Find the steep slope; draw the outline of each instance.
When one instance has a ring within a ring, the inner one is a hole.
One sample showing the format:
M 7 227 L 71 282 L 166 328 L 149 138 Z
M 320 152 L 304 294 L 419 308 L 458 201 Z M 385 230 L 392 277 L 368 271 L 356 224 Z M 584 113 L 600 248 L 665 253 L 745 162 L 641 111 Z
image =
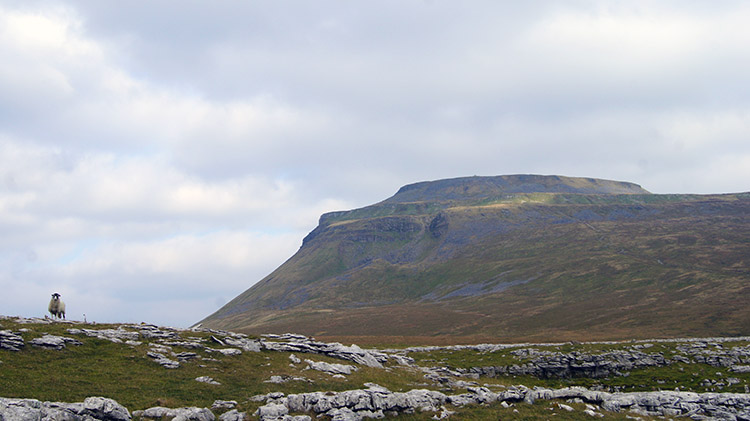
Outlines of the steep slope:
M 471 177 L 407 185 L 387 200 L 365 208 L 323 215 L 317 228 L 306 237 L 300 250 L 278 269 L 204 320 L 202 325 L 251 332 L 292 331 L 321 336 L 444 336 L 483 339 L 538 339 L 553 340 L 696 335 L 700 336 L 750 334 L 750 288 L 748 284 L 750 247 L 750 195 L 653 195 L 634 184 L 603 180 L 549 176 L 521 175 L 493 177 Z

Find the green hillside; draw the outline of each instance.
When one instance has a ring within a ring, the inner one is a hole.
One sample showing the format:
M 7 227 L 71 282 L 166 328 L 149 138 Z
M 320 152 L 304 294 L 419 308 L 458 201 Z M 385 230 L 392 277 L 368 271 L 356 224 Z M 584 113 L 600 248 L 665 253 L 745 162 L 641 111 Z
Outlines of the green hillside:
M 750 194 L 708 195 L 653 195 L 634 184 L 603 180 L 546 176 L 466 177 L 409 185 L 385 201 L 360 209 L 322 215 L 319 226 L 306 237 L 300 250 L 282 266 L 203 321 L 202 325 L 251 333 L 292 331 L 326 337 L 409 337 L 438 342 L 442 336 L 467 340 L 557 340 L 729 335 L 750 334 L 750 220 Z

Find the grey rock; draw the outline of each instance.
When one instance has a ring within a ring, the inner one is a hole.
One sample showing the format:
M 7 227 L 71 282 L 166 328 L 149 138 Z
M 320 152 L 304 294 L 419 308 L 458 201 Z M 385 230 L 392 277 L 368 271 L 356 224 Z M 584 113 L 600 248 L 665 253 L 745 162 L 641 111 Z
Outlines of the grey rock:
M 195 341 L 164 341 L 163 343 L 164 345 L 182 347 L 182 348 L 195 349 L 204 349 L 205 347 L 204 345 L 199 342 Z
M 611 393 L 578 387 L 555 389 L 538 388 L 530 389 L 523 386 L 513 386 L 502 392 L 496 393 L 484 387 L 469 387 L 466 394 L 447 396 L 440 392 L 421 389 L 404 393 L 394 392 L 373 384 L 367 389 L 325 393 L 317 392 L 274 397 L 266 396 L 267 400 L 275 406 L 268 407 L 270 416 L 282 417 L 291 412 L 312 412 L 333 417 L 362 417 L 368 414 L 378 417 L 382 414 L 412 413 L 417 411 L 442 412 L 446 403 L 458 406 L 499 402 L 509 408 L 513 402 L 524 401 L 532 403 L 541 400 L 566 400 L 586 403 L 593 417 L 602 417 L 599 409 L 612 412 L 626 411 L 649 416 L 690 417 L 697 419 L 701 417 L 727 419 L 731 416 L 741 420 L 750 408 L 750 394 L 706 393 L 702 394 L 672 391 L 617 393 Z M 287 412 L 282 414 L 281 406 L 285 406 Z
M 42 404 L 40 401 L 31 399 L 12 399 L 0 398 L 0 419 L 9 421 L 41 420 Z
M 198 354 L 191 352 L 183 352 L 173 355 L 181 362 L 185 362 L 198 358 Z
M 332 409 L 326 413 L 331 419 L 333 421 L 360 421 L 363 417 L 358 416 L 355 412 L 348 408 L 344 407 L 345 408 L 336 408 Z
M 146 353 L 148 356 L 164 367 L 170 369 L 174 369 L 179 368 L 180 364 L 178 361 L 172 360 L 168 358 L 163 354 L 158 352 L 150 351 Z
M 0 330 L 0 349 L 3 349 L 13 351 L 18 351 L 23 348 L 25 344 L 23 338 L 19 335 L 15 334 L 8 330 Z
M 70 338 L 46 334 L 40 338 L 36 338 L 30 341 L 33 346 L 45 348 L 50 349 L 60 350 L 65 348 L 66 344 L 79 345 L 83 345 L 80 341 Z
M 160 420 L 165 418 L 174 421 L 215 421 L 215 416 L 209 409 L 205 408 L 189 407 L 178 408 L 152 407 L 136 414 L 136 415 L 146 419 L 153 419 Z
M 241 353 L 243 352 L 239 349 L 235 348 L 222 348 L 220 349 L 206 348 L 208 351 L 213 352 L 218 352 L 226 356 L 235 356 L 243 354 Z
M 319 354 L 350 361 L 359 364 L 379 368 L 383 367 L 382 363 L 388 360 L 388 356 L 384 353 L 375 351 L 365 350 L 355 345 L 349 346 L 345 346 L 339 343 L 326 343 L 313 341 L 306 338 L 302 340 L 295 335 L 294 339 L 288 342 L 284 342 L 263 340 L 260 342 L 263 349 L 274 351 L 308 353 Z M 277 339 L 283 339 L 284 337 L 267 336 L 267 337 Z
M 212 411 L 213 410 L 232 409 L 236 407 L 237 403 L 237 401 L 232 400 L 228 401 L 224 400 L 215 400 L 211 407 Z
M 247 352 L 261 352 L 261 345 L 260 341 L 237 336 L 229 336 L 224 339 L 226 345 L 234 347 L 238 347 Z
M 90 397 L 85 399 L 83 403 L 72 403 L 42 402 L 32 399 L 10 399 L 0 398 L 0 419 L 7 421 L 46 420 L 87 421 L 126 421 L 132 419 L 129 411 L 114 400 L 100 397 Z
M 92 415 L 96 419 L 116 421 L 121 420 L 123 421 L 131 419 L 131 414 L 127 409 L 112 399 L 100 397 L 87 397 L 83 403 L 83 407 L 86 414 Z
M 337 374 L 348 375 L 355 371 L 359 369 L 354 366 L 334 363 L 318 362 L 307 359 L 304 361 L 308 364 L 307 369 L 322 371 L 331 374 Z
M 197 381 L 203 383 L 214 385 L 220 385 L 221 383 L 208 376 L 201 376 L 194 379 Z
M 221 339 L 217 337 L 212 335 L 210 338 L 211 340 L 212 341 L 220 345 L 225 346 L 226 346 L 226 343 Z
M 179 333 L 176 329 L 163 327 L 159 327 L 154 325 L 146 324 L 142 324 L 131 326 L 135 329 L 138 330 L 141 336 L 146 339 L 155 339 L 176 340 L 180 339 Z
M 243 412 L 240 412 L 235 409 L 233 409 L 219 416 L 219 421 L 244 421 L 248 419 L 247 414 Z
M 272 375 L 269 380 L 264 381 L 265 383 L 269 383 L 280 384 L 284 383 L 288 381 L 287 379 L 281 376 L 277 375 Z
M 285 405 L 274 403 L 269 403 L 258 408 L 254 415 L 258 416 L 261 421 L 266 420 L 276 420 L 285 416 L 289 413 L 289 409 Z
M 104 329 L 100 330 L 90 329 L 83 329 L 71 328 L 67 330 L 69 334 L 80 335 L 84 335 L 101 339 L 108 340 L 115 343 L 120 343 L 128 341 L 136 341 L 140 338 L 140 334 L 137 332 L 126 330 L 122 325 L 116 329 Z

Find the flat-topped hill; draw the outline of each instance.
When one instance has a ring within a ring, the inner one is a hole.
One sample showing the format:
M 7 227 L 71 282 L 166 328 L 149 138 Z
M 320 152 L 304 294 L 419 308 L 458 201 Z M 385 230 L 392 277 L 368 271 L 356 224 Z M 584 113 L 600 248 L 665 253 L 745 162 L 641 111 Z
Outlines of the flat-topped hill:
M 632 337 L 733 335 L 750 334 L 750 285 L 750 195 L 746 193 L 721 195 L 653 195 L 636 184 L 605 180 L 551 176 L 515 175 L 494 177 L 470 177 L 412 184 L 401 188 L 393 197 L 364 208 L 323 214 L 318 227 L 306 237 L 300 250 L 279 268 L 203 321 L 203 325 L 247 332 L 290 331 L 329 337 L 357 336 L 460 337 L 469 340 L 527 340 L 615 339 Z

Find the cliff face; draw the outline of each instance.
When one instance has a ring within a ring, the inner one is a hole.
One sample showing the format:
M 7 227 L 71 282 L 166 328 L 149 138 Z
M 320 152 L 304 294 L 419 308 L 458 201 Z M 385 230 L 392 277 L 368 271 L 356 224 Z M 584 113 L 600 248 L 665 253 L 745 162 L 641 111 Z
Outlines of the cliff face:
M 750 325 L 750 313 L 744 304 L 750 293 L 747 283 L 750 229 L 750 199 L 747 194 L 706 196 L 688 195 L 653 195 L 634 184 L 604 180 L 526 175 L 493 177 L 472 177 L 413 184 L 401 188 L 395 196 L 377 204 L 359 209 L 322 215 L 319 226 L 306 237 L 299 251 L 275 271 L 203 321 L 204 325 L 250 332 L 293 331 L 317 335 L 479 336 L 497 338 L 530 338 L 611 337 L 653 335 L 744 334 Z

